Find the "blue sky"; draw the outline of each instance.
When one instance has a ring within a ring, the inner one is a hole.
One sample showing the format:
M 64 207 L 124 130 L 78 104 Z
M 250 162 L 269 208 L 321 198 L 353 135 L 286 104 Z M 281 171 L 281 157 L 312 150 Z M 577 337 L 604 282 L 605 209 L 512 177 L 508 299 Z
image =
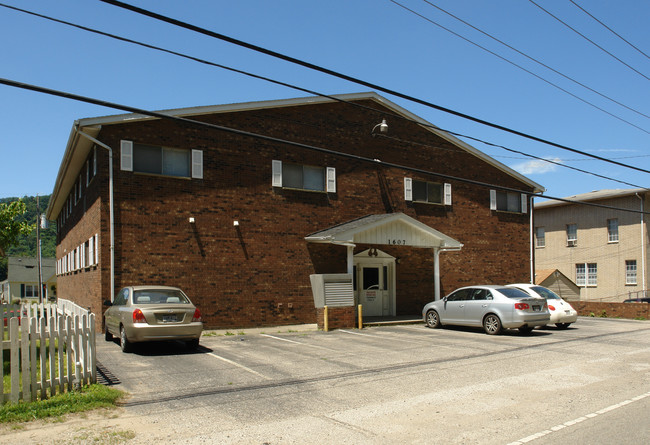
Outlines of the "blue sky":
M 169 16 L 491 122 L 596 155 L 650 170 L 650 117 L 650 89 L 650 59 L 607 31 L 569 0 L 534 0 L 541 6 L 641 73 L 636 73 L 525 0 L 331 0 L 327 2 L 296 0 L 253 0 L 225 1 L 129 0 L 132 4 Z M 110 39 L 0 7 L 1 77 L 17 81 L 151 110 L 299 97 L 305 93 Z M 173 50 L 327 94 L 362 92 L 368 88 L 294 65 L 93 0 L 0 0 L 3 3 Z M 116 114 L 120 111 L 0 85 L 0 197 L 51 194 L 74 119 Z M 486 127 L 384 93 L 386 97 L 439 127 L 640 186 L 650 186 L 649 174 L 598 161 Z M 549 196 L 565 197 L 594 190 L 629 186 L 538 161 L 467 139 L 469 143 L 545 187 Z M 650 3 L 633 0 L 573 0 L 646 54 L 650 54 Z M 625 106 L 618 105 L 535 63 L 431 6 L 432 3 L 552 68 Z M 433 21 L 506 58 L 576 96 L 615 115 L 619 120 L 431 23 Z

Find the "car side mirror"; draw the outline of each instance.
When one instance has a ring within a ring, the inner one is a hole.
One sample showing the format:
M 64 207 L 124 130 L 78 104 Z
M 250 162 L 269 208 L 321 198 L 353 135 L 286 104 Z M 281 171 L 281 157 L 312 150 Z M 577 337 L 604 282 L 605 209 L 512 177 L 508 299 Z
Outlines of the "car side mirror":
M 108 307 L 112 306 L 113 305 L 111 301 L 107 300 L 105 300 L 104 299 L 103 306 Z
M 443 299 L 444 302 L 447 302 L 448 301 L 448 297 L 446 295 Z

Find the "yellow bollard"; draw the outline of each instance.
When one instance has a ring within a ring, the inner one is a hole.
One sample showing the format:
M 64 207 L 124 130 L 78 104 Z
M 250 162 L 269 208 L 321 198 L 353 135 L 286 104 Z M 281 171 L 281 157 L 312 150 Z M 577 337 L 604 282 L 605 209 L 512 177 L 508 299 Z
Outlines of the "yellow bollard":
M 324 332 L 328 332 L 328 307 L 326 306 L 324 306 L 324 313 L 323 311 L 324 317 Z
M 360 303 L 358 306 L 358 328 L 361 329 L 362 329 L 363 324 L 362 321 L 362 306 Z

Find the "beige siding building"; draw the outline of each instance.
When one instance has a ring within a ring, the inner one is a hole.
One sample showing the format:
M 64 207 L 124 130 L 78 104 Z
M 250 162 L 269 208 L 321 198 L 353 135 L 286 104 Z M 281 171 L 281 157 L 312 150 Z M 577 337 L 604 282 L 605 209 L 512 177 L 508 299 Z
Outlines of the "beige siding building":
M 534 244 L 536 275 L 548 270 L 557 269 L 580 288 L 580 300 L 605 301 L 622 301 L 628 298 L 640 298 L 647 288 L 648 270 L 648 232 L 643 211 L 649 210 L 647 189 L 616 190 L 596 191 L 566 198 L 572 201 L 588 202 L 613 208 L 589 206 L 554 200 L 536 203 L 534 207 Z M 614 208 L 630 209 L 635 211 L 621 211 Z

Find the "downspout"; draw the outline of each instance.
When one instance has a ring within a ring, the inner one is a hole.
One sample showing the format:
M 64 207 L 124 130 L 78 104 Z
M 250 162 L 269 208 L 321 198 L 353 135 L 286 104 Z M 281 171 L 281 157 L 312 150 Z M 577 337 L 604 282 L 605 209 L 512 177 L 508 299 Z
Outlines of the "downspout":
M 535 285 L 535 259 L 534 252 L 535 254 L 534 239 L 534 196 L 530 194 L 529 199 L 530 218 L 529 229 L 529 234 L 530 256 L 530 283 Z
M 644 297 L 646 293 L 646 269 L 645 262 L 646 264 L 645 252 L 645 248 L 644 217 L 644 198 L 637 193 L 634 194 L 640 199 L 641 221 L 640 220 L 641 229 L 641 260 L 642 278 L 642 282 Z
M 440 300 L 441 295 L 440 274 L 440 267 L 439 262 L 440 252 L 461 251 L 462 245 L 458 247 L 446 247 L 442 246 L 433 248 L 434 256 L 434 300 Z
M 107 150 L 109 154 L 109 210 L 110 256 L 110 298 L 113 302 L 114 294 L 115 265 L 114 252 L 114 214 L 113 191 L 113 153 L 112 148 L 93 137 L 85 133 L 78 129 L 77 124 L 75 124 L 75 131 L 79 134 L 85 137 L 97 145 Z

